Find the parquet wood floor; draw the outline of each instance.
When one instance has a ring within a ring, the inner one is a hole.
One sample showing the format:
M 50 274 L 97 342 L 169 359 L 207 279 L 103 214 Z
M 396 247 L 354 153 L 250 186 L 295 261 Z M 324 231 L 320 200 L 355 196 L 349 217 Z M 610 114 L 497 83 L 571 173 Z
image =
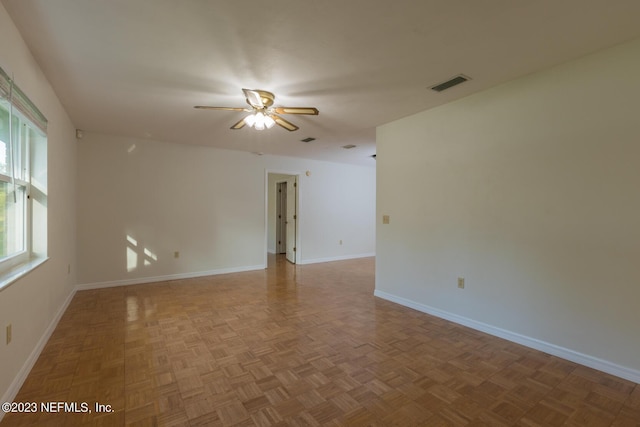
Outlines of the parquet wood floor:
M 640 387 L 636 384 L 373 297 L 374 259 L 363 259 L 295 267 L 272 256 L 268 270 L 78 292 L 60 322 L 16 398 L 15 402 L 87 402 L 93 411 L 95 402 L 111 406 L 115 412 L 6 414 L 2 426 L 62 426 L 83 425 L 116 426 L 464 426 L 640 426 Z

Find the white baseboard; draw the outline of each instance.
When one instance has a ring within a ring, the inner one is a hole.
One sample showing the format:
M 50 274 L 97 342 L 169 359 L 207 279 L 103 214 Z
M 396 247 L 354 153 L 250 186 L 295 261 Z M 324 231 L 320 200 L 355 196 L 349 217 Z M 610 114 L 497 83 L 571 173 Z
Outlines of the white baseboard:
M 513 332 L 438 309 L 381 291 L 375 290 L 374 295 L 380 298 L 465 326 L 495 336 L 577 363 L 636 383 L 640 383 L 640 371 L 623 366 L 585 354 Z
M 55 316 L 46 330 L 28 357 L 5 393 L 0 400 L 0 402 L 12 402 L 15 398 L 38 358 L 58 324 L 59 321 L 65 312 L 73 298 L 76 292 L 75 287 L 70 293 L 62 305 L 58 310 Z M 0 410 L 0 421 L 1 421 L 5 413 Z
M 192 278 L 216 275 L 252 271 L 266 269 L 266 265 L 257 265 L 253 266 L 236 267 L 189 273 L 182 273 L 169 275 L 128 279 L 80 284 L 76 286 L 76 290 L 85 290 L 124 286 L 157 282 Z
M 374 257 L 376 253 L 366 253 L 364 254 L 358 254 L 339 256 L 334 257 L 320 258 L 304 260 L 298 261 L 297 265 L 298 264 L 302 265 L 329 262 L 345 260 L 361 258 L 370 257 Z

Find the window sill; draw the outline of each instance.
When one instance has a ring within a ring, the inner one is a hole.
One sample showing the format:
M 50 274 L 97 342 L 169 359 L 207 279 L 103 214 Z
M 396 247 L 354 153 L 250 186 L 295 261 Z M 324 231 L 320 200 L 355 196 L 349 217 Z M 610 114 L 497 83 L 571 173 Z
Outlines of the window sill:
M 0 275 L 0 291 L 4 290 L 17 281 L 46 262 L 50 258 L 46 257 L 40 257 L 38 258 L 33 258 L 24 263 L 20 264 Z

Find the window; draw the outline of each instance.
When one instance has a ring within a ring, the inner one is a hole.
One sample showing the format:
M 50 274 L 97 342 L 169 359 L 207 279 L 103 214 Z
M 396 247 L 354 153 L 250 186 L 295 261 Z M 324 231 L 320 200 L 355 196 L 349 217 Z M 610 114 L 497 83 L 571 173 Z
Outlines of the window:
M 46 162 L 46 119 L 3 71 L 0 68 L 0 288 L 5 285 L 6 277 L 11 270 L 22 265 L 28 265 L 33 259 L 46 257 Z

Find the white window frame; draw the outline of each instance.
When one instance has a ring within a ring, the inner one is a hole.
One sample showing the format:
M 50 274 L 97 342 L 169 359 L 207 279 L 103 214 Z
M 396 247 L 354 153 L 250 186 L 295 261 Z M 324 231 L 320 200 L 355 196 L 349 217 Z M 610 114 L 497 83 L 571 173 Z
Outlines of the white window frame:
M 29 133 L 20 129 L 17 138 L 11 138 L 15 140 L 6 142 L 11 145 L 10 156 L 13 156 L 12 166 L 6 166 L 9 168 L 25 166 L 22 174 L 27 180 L 0 173 L 0 180 L 10 186 L 20 187 L 24 188 L 23 200 L 22 225 L 22 238 L 23 244 L 22 250 L 16 252 L 0 260 L 0 275 L 10 270 L 16 266 L 25 263 L 31 258 L 32 250 L 32 225 L 30 188 L 31 184 L 30 180 L 31 174 L 31 160 L 30 156 L 31 148 L 31 144 L 28 137 Z M 18 115 L 19 125 L 21 128 L 28 125 L 32 126 L 26 119 Z M 20 147 L 19 153 L 16 153 L 16 144 Z M 11 114 L 15 115 L 15 111 Z M 26 139 L 24 142 L 22 138 Z
M 34 255 L 34 219 L 33 200 L 31 196 L 34 172 L 41 173 L 40 168 L 46 173 L 46 166 L 36 166 L 34 162 L 34 150 L 44 149 L 42 154 L 46 156 L 47 134 L 47 120 L 37 108 L 4 71 L 0 67 L 0 98 L 2 102 L 0 108 L 7 110 L 9 119 L 9 128 L 6 134 L 7 163 L 6 168 L 0 175 L 0 181 L 6 184 L 7 189 L 14 189 L 6 192 L 8 197 L 15 193 L 18 187 L 24 188 L 22 195 L 22 226 L 18 221 L 14 221 L 13 227 L 21 227 L 23 243 L 22 249 L 0 259 L 0 290 L 12 283 L 47 260 L 45 234 L 43 243 L 39 243 L 38 255 Z M 46 174 L 44 183 L 37 184 L 39 194 L 44 191 L 44 205 L 46 209 Z M 46 210 L 44 214 L 39 214 L 39 220 L 46 221 Z

